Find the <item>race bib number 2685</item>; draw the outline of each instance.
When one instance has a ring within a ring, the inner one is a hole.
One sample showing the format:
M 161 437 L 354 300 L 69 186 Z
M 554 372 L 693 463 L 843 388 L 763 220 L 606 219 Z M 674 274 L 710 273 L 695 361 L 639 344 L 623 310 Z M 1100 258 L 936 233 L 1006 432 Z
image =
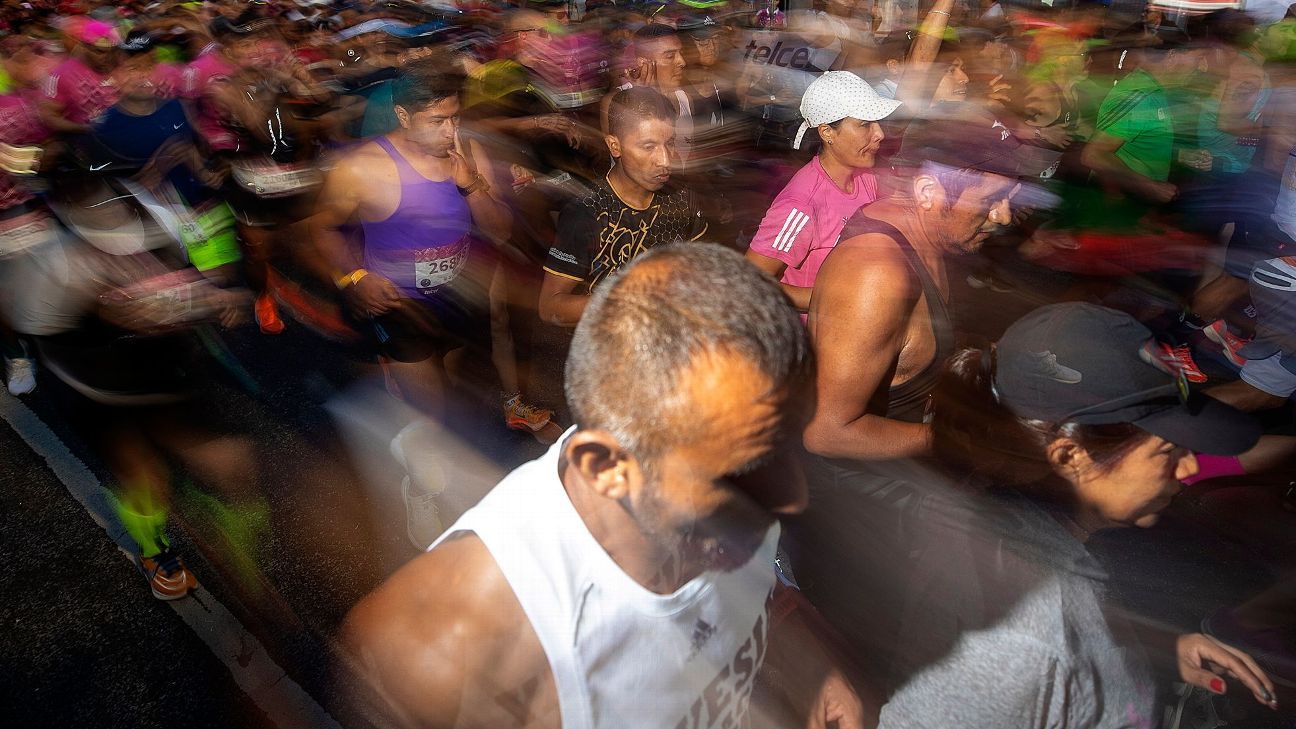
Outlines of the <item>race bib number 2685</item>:
M 434 248 L 421 249 L 415 252 L 415 282 L 418 290 L 425 292 L 450 282 L 456 277 L 466 262 L 469 250 L 468 240 L 465 238 L 453 244 Z

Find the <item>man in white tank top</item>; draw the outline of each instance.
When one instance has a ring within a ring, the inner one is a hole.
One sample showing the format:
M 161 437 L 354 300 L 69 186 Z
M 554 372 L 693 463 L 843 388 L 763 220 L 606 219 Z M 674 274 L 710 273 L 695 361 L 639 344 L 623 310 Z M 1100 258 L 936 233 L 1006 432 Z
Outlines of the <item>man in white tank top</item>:
M 783 445 L 801 431 L 812 363 L 804 329 L 775 284 L 732 251 L 704 243 L 660 247 L 636 260 L 595 293 L 576 332 L 566 370 L 567 395 L 578 423 L 545 456 L 517 468 L 423 555 L 410 562 L 353 610 L 342 633 L 356 672 L 400 726 L 475 727 L 650 728 L 784 726 L 791 715 L 797 725 L 862 727 L 862 703 L 797 616 L 778 618 L 773 559 L 780 531 L 775 515 L 800 511 L 807 491 Z M 763 662 L 778 667 L 776 715 L 748 705 Z

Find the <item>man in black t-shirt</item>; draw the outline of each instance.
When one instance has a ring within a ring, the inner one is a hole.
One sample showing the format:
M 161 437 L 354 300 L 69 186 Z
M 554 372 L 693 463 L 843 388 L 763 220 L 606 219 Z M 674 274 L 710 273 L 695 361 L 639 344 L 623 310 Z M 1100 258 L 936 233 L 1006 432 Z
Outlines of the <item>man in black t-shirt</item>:
M 651 248 L 671 242 L 700 240 L 708 226 L 688 189 L 669 186 L 675 143 L 675 110 L 663 95 L 644 86 L 619 92 L 609 107 L 609 134 L 605 140 L 616 163 L 604 180 L 597 181 L 589 195 L 568 204 L 560 214 L 555 244 L 548 253 L 539 304 L 541 318 L 559 326 L 576 326 L 583 312 L 590 291 L 632 259 Z

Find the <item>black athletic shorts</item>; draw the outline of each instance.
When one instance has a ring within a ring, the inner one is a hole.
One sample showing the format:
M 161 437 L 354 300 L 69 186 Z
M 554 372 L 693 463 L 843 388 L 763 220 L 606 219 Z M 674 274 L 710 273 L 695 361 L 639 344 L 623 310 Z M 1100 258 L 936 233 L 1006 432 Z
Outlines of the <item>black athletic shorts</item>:
M 488 302 L 468 302 L 456 296 L 440 295 L 421 299 L 405 298 L 398 308 L 377 316 L 356 319 L 357 328 L 365 333 L 375 353 L 398 362 L 420 362 L 435 356 L 443 356 L 453 350 L 465 347 L 475 348 L 482 352 L 490 352 L 490 319 Z
M 209 360 L 191 331 L 152 337 L 123 336 L 118 330 L 92 323 L 81 330 L 33 339 L 43 367 L 54 377 L 47 394 L 62 417 L 79 435 L 92 443 L 116 429 L 145 427 L 166 422 L 166 418 L 179 418 L 213 434 L 242 432 L 237 410 L 224 401 L 226 390 L 213 381 Z
M 1230 240 L 1225 257 L 1225 270 L 1228 274 L 1241 279 L 1249 279 L 1252 269 L 1258 262 L 1284 256 L 1296 255 L 1296 243 L 1270 220 L 1265 222 L 1260 230 L 1250 230 Z

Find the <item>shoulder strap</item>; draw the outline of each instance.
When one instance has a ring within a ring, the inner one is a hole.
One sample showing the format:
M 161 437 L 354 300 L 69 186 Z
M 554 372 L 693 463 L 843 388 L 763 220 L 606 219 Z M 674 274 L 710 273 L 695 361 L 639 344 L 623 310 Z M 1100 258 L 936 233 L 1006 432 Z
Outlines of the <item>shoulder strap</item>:
M 399 179 L 403 185 L 416 183 L 421 180 L 427 180 L 423 176 L 417 173 L 402 154 L 395 148 L 386 135 L 381 135 L 373 139 L 393 160 L 397 167 Z
M 938 288 L 926 267 L 905 235 L 894 226 L 884 221 L 859 214 L 852 221 L 850 234 L 855 235 L 866 233 L 876 233 L 884 235 L 892 239 L 901 250 L 910 266 L 919 277 L 924 292 L 931 301 L 933 292 L 937 302 L 943 303 L 943 299 Z
M 857 214 L 852 221 L 852 234 L 877 233 L 891 238 L 903 252 L 911 268 L 919 278 L 923 289 L 936 340 L 938 359 L 952 352 L 954 342 L 952 322 L 942 293 L 926 266 L 904 234 L 891 224 L 862 214 Z

